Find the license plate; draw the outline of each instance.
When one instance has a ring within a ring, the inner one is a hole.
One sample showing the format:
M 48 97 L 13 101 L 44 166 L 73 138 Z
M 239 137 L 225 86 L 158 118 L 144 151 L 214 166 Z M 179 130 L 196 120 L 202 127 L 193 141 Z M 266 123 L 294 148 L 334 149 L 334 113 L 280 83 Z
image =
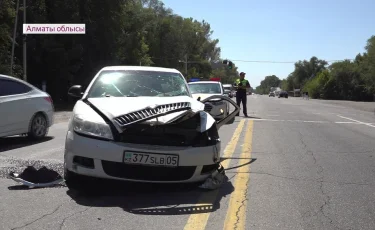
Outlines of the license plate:
M 134 152 L 130 152 L 126 151 L 124 154 L 124 163 L 131 164 L 138 164 L 147 165 L 162 166 L 177 167 L 179 162 L 179 155 L 159 154 L 144 153 Z

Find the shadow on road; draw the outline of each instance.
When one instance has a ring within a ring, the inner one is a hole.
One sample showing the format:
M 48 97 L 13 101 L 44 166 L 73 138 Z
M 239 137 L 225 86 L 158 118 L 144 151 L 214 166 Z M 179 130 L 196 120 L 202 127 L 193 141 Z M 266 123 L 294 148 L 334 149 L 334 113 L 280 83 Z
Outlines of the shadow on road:
M 241 116 L 241 117 L 249 119 L 261 119 L 263 118 L 252 116 L 244 117 L 246 116 Z
M 45 142 L 52 140 L 55 137 L 48 136 L 42 139 L 43 140 L 35 141 L 31 140 L 26 136 L 11 136 L 13 137 L 8 137 L 0 138 L 0 152 L 8 151 L 11 150 L 15 149 L 29 146 Z
M 67 191 L 67 194 L 80 205 L 92 207 L 120 207 L 125 211 L 130 213 L 144 215 L 182 215 L 196 213 L 201 213 L 214 212 L 220 208 L 220 202 L 221 198 L 232 193 L 234 189 L 230 180 L 223 185 L 220 190 L 208 191 L 198 188 L 198 184 L 150 184 L 114 181 L 106 180 L 94 179 L 88 184 L 83 184 L 76 190 L 71 189 Z
M 32 190 L 43 189 L 47 187 L 37 187 L 31 188 L 25 185 L 14 185 L 12 186 L 8 186 L 8 190 L 15 190 L 13 191 L 22 190 Z M 53 186 L 49 186 L 48 188 L 59 188 L 66 187 L 66 186 L 61 184 L 57 184 Z
M 239 159 L 237 160 L 244 159 L 249 159 L 250 161 L 243 164 L 237 166 L 231 167 L 224 169 L 227 171 L 243 167 L 244 166 L 248 165 L 256 161 L 258 159 L 256 158 L 240 158 L 232 157 L 230 158 L 221 158 L 221 161 L 228 159 Z

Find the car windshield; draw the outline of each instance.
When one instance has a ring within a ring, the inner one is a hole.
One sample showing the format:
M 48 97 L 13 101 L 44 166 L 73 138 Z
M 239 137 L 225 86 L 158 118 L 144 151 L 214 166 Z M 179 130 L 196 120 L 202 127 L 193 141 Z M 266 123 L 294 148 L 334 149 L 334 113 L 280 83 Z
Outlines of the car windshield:
M 221 88 L 219 84 L 211 83 L 197 83 L 193 84 L 189 84 L 189 88 L 191 93 L 194 94 L 220 94 L 222 93 Z
M 186 84 L 182 76 L 178 73 L 149 71 L 127 70 L 120 71 L 103 71 L 95 81 L 88 93 L 88 98 L 107 97 L 135 97 L 139 96 L 156 97 L 183 96 L 189 96 L 189 93 L 187 89 Z
M 226 90 L 231 90 L 231 87 L 229 86 L 223 88 Z

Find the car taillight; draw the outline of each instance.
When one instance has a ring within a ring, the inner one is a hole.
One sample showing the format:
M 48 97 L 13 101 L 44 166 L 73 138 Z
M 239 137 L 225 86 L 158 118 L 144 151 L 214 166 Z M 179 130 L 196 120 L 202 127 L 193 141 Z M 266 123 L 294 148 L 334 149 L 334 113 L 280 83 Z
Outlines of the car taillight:
M 53 101 L 51 97 L 44 97 L 44 99 L 51 103 L 52 105 L 53 103 Z

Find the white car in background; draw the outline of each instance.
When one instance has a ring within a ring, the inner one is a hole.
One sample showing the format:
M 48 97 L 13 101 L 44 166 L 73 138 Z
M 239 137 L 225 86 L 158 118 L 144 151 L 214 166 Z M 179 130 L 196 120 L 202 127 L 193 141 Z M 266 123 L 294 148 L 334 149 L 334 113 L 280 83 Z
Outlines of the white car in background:
M 236 110 L 222 121 L 215 121 L 204 109 L 204 101 L 200 102 L 193 98 L 190 93 L 185 78 L 177 69 L 137 66 L 112 66 L 103 68 L 98 72 L 84 92 L 80 85 L 72 86 L 69 90 L 68 95 L 80 98 L 74 106 L 72 117 L 69 121 L 65 144 L 64 161 L 64 175 L 67 186 L 78 188 L 85 176 L 121 180 L 155 183 L 172 183 L 205 181 L 217 168 L 220 162 L 220 140 L 218 129 L 232 119 L 239 110 L 233 101 Z M 221 97 L 225 100 L 232 101 L 228 98 Z
M 221 82 L 213 81 L 201 81 L 197 82 L 192 82 L 188 83 L 189 87 L 189 89 L 193 97 L 193 98 L 201 100 L 201 101 L 211 96 L 217 95 L 224 96 L 224 90 L 223 86 Z M 206 111 L 207 111 L 216 119 L 222 119 L 229 114 L 229 105 L 226 100 L 224 100 L 219 98 L 217 99 L 213 99 L 206 102 L 205 101 Z
M 0 75 L 0 137 L 10 136 L 24 134 L 28 134 L 29 137 L 33 139 L 40 139 L 44 137 L 48 134 L 49 127 L 53 125 L 54 117 L 54 108 L 52 98 L 45 92 L 22 80 L 10 76 Z

